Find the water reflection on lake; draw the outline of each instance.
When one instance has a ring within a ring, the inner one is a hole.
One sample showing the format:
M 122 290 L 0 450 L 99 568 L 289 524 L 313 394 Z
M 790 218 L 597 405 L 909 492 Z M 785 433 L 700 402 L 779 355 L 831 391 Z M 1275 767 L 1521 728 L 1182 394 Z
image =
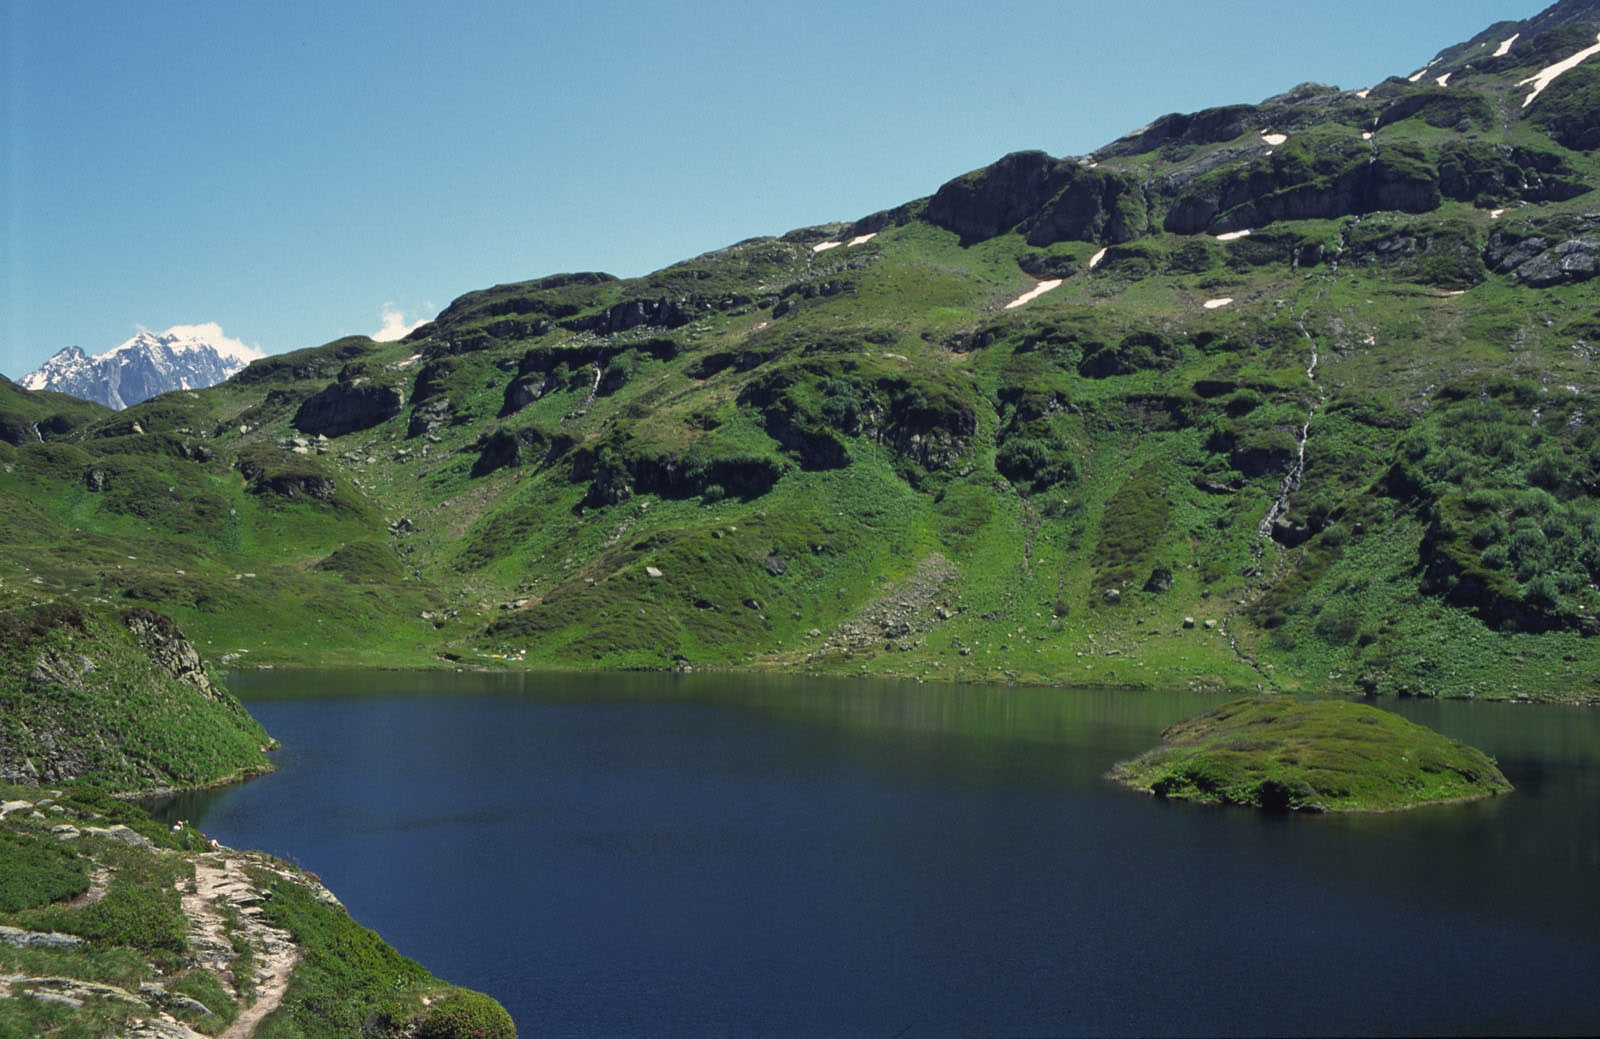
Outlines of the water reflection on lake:
M 1164 725 L 1217 702 L 1194 694 L 1007 689 L 703 675 L 536 676 L 277 673 L 237 675 L 230 684 L 283 745 L 277 774 L 168 808 L 230 845 L 266 848 L 319 873 L 359 919 L 445 978 L 493 993 L 528 1034 L 849 1035 L 1600 1032 L 1600 712 L 1463 703 L 1388 705 L 1497 756 L 1519 792 L 1494 801 L 1384 816 L 1306 818 L 1168 804 L 1108 786 L 1101 777 L 1113 762 L 1153 745 Z

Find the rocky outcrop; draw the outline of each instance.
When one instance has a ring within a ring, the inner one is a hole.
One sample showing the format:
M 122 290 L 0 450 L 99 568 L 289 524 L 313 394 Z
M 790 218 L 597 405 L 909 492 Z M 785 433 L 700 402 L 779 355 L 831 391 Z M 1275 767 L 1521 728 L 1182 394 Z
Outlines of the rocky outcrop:
M 1256 116 L 1255 107 L 1247 105 L 1231 105 L 1188 114 L 1168 114 L 1096 151 L 1097 159 L 1142 155 L 1168 145 L 1200 145 L 1226 142 L 1242 136 L 1248 128 L 1248 121 Z
M 372 427 L 397 415 L 404 405 L 404 396 L 397 387 L 373 383 L 361 377 L 334 383 L 302 403 L 294 416 L 293 426 L 304 434 L 336 437 Z
M 1448 199 L 1486 204 L 1499 201 L 1554 202 L 1574 198 L 1591 190 L 1581 174 L 1558 154 L 1518 146 L 1496 145 L 1472 141 L 1449 143 L 1440 149 L 1437 166 L 1440 192 Z
M 1145 219 L 1143 194 L 1136 180 L 1127 175 L 1097 170 L 1071 160 L 1057 160 L 1039 151 L 1010 154 L 995 164 L 946 183 L 929 201 L 927 220 L 960 235 L 964 241 L 979 241 L 1016 228 L 1025 232 L 1029 244 L 1039 246 L 1070 240 L 1113 244 L 1128 241 L 1143 230 Z
M 1503 228 L 1491 234 L 1484 258 L 1491 269 L 1525 285 L 1538 288 L 1589 280 L 1600 274 L 1600 216 L 1592 215 L 1583 218 L 1560 220 L 1519 228 Z
M 1061 162 L 1040 151 L 1026 151 L 1007 155 L 992 165 L 957 178 L 941 186 L 929 202 L 926 218 L 933 224 L 956 233 L 965 241 L 979 241 L 1006 232 L 1037 211 L 1067 183 L 1069 173 Z
M 578 332 L 592 332 L 609 335 L 644 326 L 672 329 L 687 324 L 691 317 L 689 310 L 682 301 L 662 298 L 653 300 L 635 299 L 616 304 L 595 315 L 569 319 L 560 323 L 563 328 Z
M 548 463 L 566 452 L 574 445 L 573 439 L 565 435 L 550 436 L 535 427 L 514 431 L 502 429 L 489 434 L 480 441 L 478 447 L 479 454 L 471 471 L 471 476 L 480 477 L 504 468 L 522 466 L 531 462 Z
M 237 707 L 237 701 L 223 692 L 212 680 L 200 655 L 171 618 L 144 608 L 135 608 L 123 613 L 122 622 L 153 663 L 173 679 L 195 689 L 213 701 Z
M 1176 198 L 1163 221 L 1165 230 L 1175 234 L 1222 233 L 1259 227 L 1280 220 L 1332 219 L 1381 211 L 1424 213 L 1437 209 L 1442 199 L 1436 170 L 1420 150 L 1408 146 L 1383 148 L 1377 154 L 1360 142 L 1353 141 L 1342 148 L 1310 155 L 1285 148 L 1263 161 L 1243 166 L 1229 166 L 1191 182 Z

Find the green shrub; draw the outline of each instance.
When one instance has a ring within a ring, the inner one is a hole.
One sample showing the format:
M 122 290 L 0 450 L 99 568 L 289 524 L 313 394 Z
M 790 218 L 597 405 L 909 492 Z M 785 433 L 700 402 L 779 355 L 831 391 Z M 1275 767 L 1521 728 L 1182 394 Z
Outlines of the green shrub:
M 0 831 L 0 913 L 49 905 L 53 901 L 70 898 L 87 890 L 89 883 L 84 861 L 59 843 L 42 837 L 11 830 Z
M 427 1010 L 420 1020 L 415 1034 L 417 1039 L 515 1039 L 516 1028 L 508 1012 L 494 999 L 481 993 L 462 990 L 453 993 Z

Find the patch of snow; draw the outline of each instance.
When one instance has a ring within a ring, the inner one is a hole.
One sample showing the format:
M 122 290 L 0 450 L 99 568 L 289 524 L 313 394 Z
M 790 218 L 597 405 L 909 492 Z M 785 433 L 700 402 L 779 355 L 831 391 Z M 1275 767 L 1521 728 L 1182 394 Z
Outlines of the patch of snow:
M 1005 309 L 1013 309 L 1021 306 L 1058 287 L 1062 284 L 1062 279 L 1052 279 L 1038 282 L 1035 287 L 1012 301 L 1006 304 Z
M 1445 293 L 1444 295 L 1448 297 L 1458 297 L 1466 294 L 1466 290 L 1453 290 Z
M 1108 252 L 1108 248 L 1102 248 L 1090 258 L 1088 266 L 1091 270 L 1097 267 L 1104 259 Z
M 1438 63 L 1439 59 L 1435 58 L 1420 70 L 1408 77 L 1408 81 L 1412 83 L 1416 83 L 1423 79 L 1431 68 Z
M 1445 73 L 1437 78 L 1436 82 L 1440 87 L 1448 86 L 1448 81 L 1453 73 Z
M 1274 147 L 1279 146 L 1287 142 L 1288 138 L 1285 134 L 1275 132 L 1269 133 L 1263 132 L 1262 137 L 1264 142 Z
M 1499 219 L 1504 213 L 1506 209 L 1495 209 L 1490 212 L 1491 219 Z
M 1227 306 L 1233 303 L 1234 299 L 1230 297 L 1226 297 L 1205 301 L 1203 304 L 1204 309 L 1212 310 Z
M 849 246 L 855 246 L 864 244 L 877 236 L 877 231 L 852 238 L 847 244 Z
M 1600 53 L 1600 34 L 1596 34 L 1596 44 L 1542 70 L 1534 76 L 1519 82 L 1518 86 L 1531 86 L 1533 88 L 1521 107 L 1526 108 L 1558 77 L 1576 67 L 1587 59 Z
M 1364 345 L 1371 347 L 1376 345 L 1376 339 L 1374 335 L 1368 335 L 1363 341 Z
M 1367 132 L 1363 132 L 1362 137 L 1363 140 L 1369 141 L 1373 138 L 1374 134 L 1369 131 Z
M 1365 88 L 1355 92 L 1355 96 L 1362 99 L 1368 98 L 1371 92 L 1371 88 Z
M 394 367 L 403 369 L 412 366 L 422 359 L 423 354 L 417 353 L 397 363 Z
M 1512 46 L 1520 36 L 1520 32 L 1505 40 L 1500 45 L 1492 57 L 1502 57 L 1509 53 Z
M 1228 232 L 1215 236 L 1217 241 L 1222 242 L 1227 242 L 1237 240 L 1248 236 L 1252 233 L 1250 229 Z
M 844 244 L 839 241 L 826 241 L 813 245 L 812 253 L 818 253 L 835 248 L 839 247 Z

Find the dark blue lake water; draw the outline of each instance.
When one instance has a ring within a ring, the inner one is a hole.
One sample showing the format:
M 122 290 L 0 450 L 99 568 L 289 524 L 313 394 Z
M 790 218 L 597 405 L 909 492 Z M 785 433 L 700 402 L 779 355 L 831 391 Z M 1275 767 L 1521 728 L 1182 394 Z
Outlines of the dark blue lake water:
M 277 774 L 169 807 L 228 845 L 264 848 L 318 872 L 360 920 L 444 978 L 494 994 L 528 1035 L 814 1035 L 818 1036 L 1600 1033 L 1600 711 L 1463 703 L 1397 705 L 1402 712 L 1495 754 L 1519 791 L 1495 801 L 1375 817 L 1297 817 L 1169 804 L 1112 787 L 1100 778 L 1113 762 L 1155 744 L 1164 725 L 1217 702 L 1197 695 L 975 688 L 713 676 L 505 676 L 300 673 L 236 675 L 230 685 L 283 745 Z

